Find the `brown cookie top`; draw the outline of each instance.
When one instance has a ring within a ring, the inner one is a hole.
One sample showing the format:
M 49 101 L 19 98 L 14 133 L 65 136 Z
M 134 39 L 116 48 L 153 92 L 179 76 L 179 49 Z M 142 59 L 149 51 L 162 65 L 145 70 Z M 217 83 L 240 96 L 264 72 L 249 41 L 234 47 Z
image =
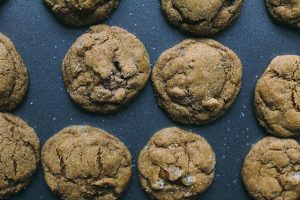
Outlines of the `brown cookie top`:
M 27 186 L 30 180 L 36 169 L 39 162 L 39 140 L 34 130 L 28 126 L 28 124 L 18 117 L 10 114 L 4 113 L 0 113 L 0 199 L 6 198 L 13 194 L 18 192 Z
M 124 190 L 130 179 L 131 175 L 131 155 L 123 143 L 118 139 L 103 130 L 87 126 L 72 126 L 62 130 L 49 139 L 44 146 L 42 152 L 42 162 L 44 169 L 45 180 L 53 192 L 59 195 L 62 199 L 75 200 L 86 200 L 90 199 L 109 200 L 117 199 Z
M 162 9 L 170 22 L 181 29 L 195 34 L 197 35 L 206 36 L 212 35 L 226 28 L 231 25 L 233 21 L 237 18 L 240 12 L 243 0 L 184 0 L 161 0 Z
M 67 53 L 63 63 L 62 70 L 66 88 L 75 102 L 83 108 L 91 112 L 108 113 L 116 111 L 133 100 L 145 85 L 150 75 L 150 63 L 148 54 L 144 46 L 135 36 L 123 29 L 118 27 L 112 27 L 104 25 L 98 25 L 90 28 L 89 32 L 79 37 Z
M 287 55 L 283 56 L 279 56 L 273 59 L 268 67 L 257 83 L 255 91 L 255 97 L 254 102 L 258 120 L 262 126 L 263 126 L 271 133 L 278 136 L 285 137 L 296 136 L 300 134 L 300 56 L 294 55 Z
M 214 175 L 214 170 L 216 161 L 214 152 L 205 139 L 191 132 L 185 131 L 175 127 L 164 129 L 156 133 L 141 152 L 138 159 L 138 167 L 141 185 L 145 190 L 153 199 L 166 200 L 184 200 L 191 199 L 208 188 L 212 182 Z
M 188 39 L 163 53 L 159 58 L 156 65 L 153 70 L 152 79 L 159 105 L 169 114 L 172 119 L 178 122 L 186 124 L 202 124 L 213 120 L 219 117 L 230 107 L 237 95 L 241 86 L 242 68 L 241 62 L 234 52 L 214 40 L 208 39 L 202 39 L 196 40 Z
M 0 111 L 9 111 L 15 108 L 21 102 L 25 95 L 27 91 L 28 85 L 28 75 L 27 70 L 19 54 L 15 48 L 13 44 L 7 37 L 0 33 Z
M 300 147 L 297 141 L 288 139 L 279 139 L 272 137 L 266 137 L 253 146 L 245 159 L 242 170 L 242 177 L 248 191 L 254 199 L 261 200 L 268 200 L 272 199 L 277 200 L 296 200 L 300 198 Z
M 81 26 L 94 24 L 98 23 L 102 21 L 116 8 L 118 4 L 118 0 L 44 0 L 45 3 L 60 20 L 64 23 L 70 25 L 77 26 Z
M 282 23 L 287 24 L 288 24 L 295 27 L 300 28 L 300 1 L 298 0 L 266 0 L 266 5 L 271 16 L 276 20 Z

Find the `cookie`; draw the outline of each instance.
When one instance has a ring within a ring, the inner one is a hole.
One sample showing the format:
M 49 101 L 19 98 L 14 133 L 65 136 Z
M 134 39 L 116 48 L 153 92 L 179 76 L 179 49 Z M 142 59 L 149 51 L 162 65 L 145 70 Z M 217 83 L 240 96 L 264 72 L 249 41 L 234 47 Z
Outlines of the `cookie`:
M 0 199 L 8 198 L 9 196 L 18 192 L 26 187 L 29 183 L 36 169 L 39 162 L 39 140 L 34 130 L 28 126 L 28 124 L 18 117 L 10 114 L 4 113 L 0 113 L 0 181 Z
M 242 171 L 242 177 L 247 190 L 254 199 L 259 200 L 272 200 L 270 199 L 279 200 L 283 199 L 290 200 L 296 200 L 300 198 L 300 147 L 297 141 L 289 139 L 280 139 L 272 137 L 266 137 L 254 145 L 244 160 Z
M 28 75 L 27 70 L 19 54 L 15 48 L 13 44 L 7 37 L 0 33 L 0 111 L 9 111 L 15 109 L 23 99 L 27 91 L 28 85 Z
M 42 150 L 42 162 L 44 170 L 44 177 L 51 190 L 63 199 L 72 200 L 88 200 L 92 199 L 105 200 L 111 200 L 118 199 L 128 183 L 132 174 L 131 169 L 131 155 L 123 143 L 118 139 L 103 130 L 87 126 L 72 126 L 62 130 L 47 141 Z
M 106 113 L 116 112 L 133 100 L 145 85 L 150 75 L 150 63 L 148 54 L 144 46 L 135 36 L 123 29 L 115 26 L 98 25 L 91 27 L 89 31 L 78 38 L 68 52 L 64 60 L 62 68 L 63 77 L 67 90 L 74 101 L 81 107 L 91 112 Z
M 200 39 L 196 40 L 188 39 L 163 53 L 159 58 L 153 71 L 152 78 L 154 88 L 158 100 L 158 104 L 169 114 L 172 119 L 180 123 L 187 124 L 201 124 L 209 122 L 218 118 L 228 109 L 235 99 L 240 89 L 242 76 L 242 66 L 240 61 L 235 53 L 221 44 L 211 39 Z
M 155 134 L 141 152 L 138 159 L 138 170 L 141 184 L 144 189 L 153 199 L 164 200 L 183 200 L 193 199 L 196 195 L 205 191 L 211 184 L 214 177 L 215 165 L 216 162 L 214 153 L 211 147 L 204 138 L 191 132 L 185 131 L 175 127 L 174 127 L 161 130 Z
M 294 55 L 286 55 L 284 56 L 279 56 L 273 59 L 268 67 L 258 81 L 256 87 L 255 92 L 254 103 L 257 117 L 261 125 L 266 128 L 269 133 L 282 137 L 288 137 L 300 135 L 300 63 L 300 56 Z
M 184 0 L 161 0 L 161 5 L 162 9 L 170 23 L 178 27 L 182 30 L 201 36 L 207 36 L 215 34 L 220 31 L 225 29 L 231 25 L 235 19 L 239 16 L 243 0 Z
M 45 4 L 49 7 L 59 20 L 68 25 L 77 26 L 82 26 L 94 24 L 98 23 L 104 20 L 117 6 L 119 1 L 117 0 L 44 0 Z
M 277 21 L 281 23 L 290 25 L 295 27 L 300 28 L 300 1 L 298 0 L 280 0 L 282 1 L 276 0 L 266 0 L 266 5 L 269 12 L 272 17 Z

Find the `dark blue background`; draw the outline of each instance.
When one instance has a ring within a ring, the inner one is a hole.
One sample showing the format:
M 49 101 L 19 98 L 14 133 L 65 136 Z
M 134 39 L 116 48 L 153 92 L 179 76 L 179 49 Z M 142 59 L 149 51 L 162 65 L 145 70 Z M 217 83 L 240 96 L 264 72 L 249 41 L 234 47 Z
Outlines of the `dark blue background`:
M 192 130 L 206 138 L 212 146 L 217 156 L 217 166 L 215 180 L 209 190 L 200 197 L 204 200 L 217 200 L 221 199 L 232 200 L 245 200 L 250 199 L 245 190 L 241 181 L 240 172 L 243 159 L 252 145 L 265 135 L 264 131 L 258 124 L 254 115 L 252 102 L 255 83 L 273 57 L 283 54 L 300 54 L 300 31 L 283 26 L 273 22 L 266 12 L 263 0 L 246 0 L 242 9 L 241 15 L 234 25 L 227 30 L 213 37 L 213 38 L 234 50 L 242 60 L 244 69 L 242 89 L 234 104 L 222 118 L 204 126 L 181 126 L 172 122 L 158 107 L 154 98 L 150 82 L 138 98 L 123 111 L 113 115 L 103 116 L 86 113 L 76 107 L 69 98 L 64 88 L 61 73 L 61 64 L 65 54 L 77 37 L 85 32 L 87 28 L 76 29 L 64 26 L 58 22 L 43 4 L 41 0 L 6 0 L 0 7 L 0 31 L 11 39 L 22 56 L 30 74 L 30 84 L 29 91 L 22 105 L 14 112 L 28 122 L 37 132 L 42 144 L 55 133 L 67 126 L 74 124 L 86 124 L 105 129 L 121 139 L 128 147 L 133 157 L 134 163 L 134 175 L 130 184 L 122 199 L 127 200 L 136 200 L 147 199 L 146 195 L 140 188 L 136 171 L 136 161 L 139 152 L 154 133 L 160 129 L 171 126 L 179 126 L 188 130 Z M 151 57 L 152 67 L 160 53 L 189 36 L 168 25 L 161 12 L 159 0 L 121 0 L 120 5 L 105 23 L 122 27 L 137 35 L 145 45 Z M 11 198 L 15 200 L 57 199 L 47 187 L 43 180 L 42 170 L 40 166 L 38 171 L 28 188 Z

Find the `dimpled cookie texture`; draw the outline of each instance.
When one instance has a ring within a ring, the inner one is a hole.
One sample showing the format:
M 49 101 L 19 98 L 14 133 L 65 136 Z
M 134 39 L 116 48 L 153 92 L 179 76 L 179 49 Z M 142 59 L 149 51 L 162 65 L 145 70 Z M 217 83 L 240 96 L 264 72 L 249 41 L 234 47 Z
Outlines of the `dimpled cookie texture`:
M 118 0 L 44 0 L 45 3 L 60 20 L 64 23 L 69 25 L 78 26 L 82 26 L 94 24 L 98 23 L 102 21 L 116 8 L 118 4 Z
M 272 17 L 276 20 L 282 23 L 287 24 L 288 24 L 295 27 L 300 28 L 300 0 L 266 0 L 266 4 L 269 12 Z
M 252 197 L 257 200 L 298 200 L 300 197 L 300 147 L 297 141 L 289 139 L 280 139 L 272 137 L 266 137 L 253 146 L 244 161 L 242 172 L 242 176 L 245 186 Z
M 159 105 L 169 114 L 171 118 L 177 122 L 185 124 L 202 124 L 214 120 L 219 117 L 230 107 L 237 95 L 241 86 L 242 70 L 241 62 L 234 52 L 214 40 L 206 39 L 193 40 L 188 39 L 161 54 L 156 65 L 153 70 L 152 79 Z
M 212 149 L 205 139 L 193 133 L 173 127 L 161 130 L 155 134 L 141 152 L 138 159 L 138 168 L 141 185 L 145 190 L 153 199 L 164 200 L 184 200 L 193 199 L 196 195 L 201 193 L 209 187 L 213 179 L 216 160 L 215 159 L 215 155 Z
M 37 166 L 39 162 L 39 140 L 36 134 L 33 129 L 28 126 L 26 122 L 19 118 L 13 115 L 4 113 L 0 113 L 0 199 L 8 198 L 11 195 L 18 192 L 24 188 L 28 185 L 30 181 L 32 176 L 36 170 Z
M 237 18 L 240 12 L 243 1 L 244 0 L 182 0 L 161 0 L 162 9 L 170 22 L 181 29 L 195 34 L 197 35 L 206 36 L 212 35 L 226 28 L 231 25 L 233 21 Z
M 114 200 L 119 198 L 129 182 L 131 175 L 131 155 L 123 143 L 115 137 L 100 129 L 87 126 L 72 126 L 64 129 L 49 139 L 44 146 L 42 152 L 42 162 L 44 169 L 44 176 L 47 183 L 51 190 L 63 199 L 70 200 L 88 200 L 92 199 L 103 200 Z
M 27 70 L 19 54 L 15 48 L 13 44 L 7 37 L 0 33 L 0 111 L 9 111 L 14 109 L 21 102 L 25 95 L 27 91 L 28 85 L 28 77 Z
M 89 32 L 80 36 L 70 49 L 67 54 L 64 60 L 62 70 L 66 88 L 74 101 L 83 108 L 91 112 L 106 113 L 116 112 L 135 98 L 141 89 L 145 86 L 150 74 L 150 63 L 148 54 L 143 44 L 133 35 L 125 30 L 118 27 L 111 27 L 104 25 L 90 27 Z
M 283 56 L 279 56 L 273 59 L 264 73 L 257 82 L 254 101 L 257 117 L 261 125 L 267 129 L 267 131 L 277 136 L 286 137 L 296 136 L 300 134 L 300 56 L 294 55 L 287 55 Z

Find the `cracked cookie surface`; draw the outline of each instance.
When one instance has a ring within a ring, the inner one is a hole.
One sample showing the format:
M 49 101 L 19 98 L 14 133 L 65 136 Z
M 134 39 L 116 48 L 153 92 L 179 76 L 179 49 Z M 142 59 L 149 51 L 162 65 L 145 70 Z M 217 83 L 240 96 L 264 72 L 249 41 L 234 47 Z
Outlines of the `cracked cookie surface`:
M 297 200 L 300 196 L 300 146 L 295 140 L 287 139 L 280 139 L 272 137 L 266 137 L 253 146 L 244 161 L 242 172 L 242 177 L 248 191 L 254 199 L 261 200 Z
M 213 150 L 204 138 L 191 132 L 185 131 L 175 127 L 174 127 L 161 130 L 155 134 L 141 152 L 138 159 L 138 168 L 141 184 L 144 189 L 153 199 L 166 200 L 186 200 L 194 198 L 196 195 L 201 193 L 209 187 L 213 180 L 216 160 Z
M 10 114 L 4 113 L 0 113 L 0 199 L 7 198 L 11 195 L 18 192 L 24 188 L 28 185 L 30 181 L 32 176 L 36 170 L 37 166 L 39 162 L 39 140 L 36 134 L 33 129 L 28 126 L 28 124 L 18 117 Z
M 273 59 L 268 67 L 258 81 L 256 87 L 254 101 L 257 117 L 261 125 L 266 128 L 268 132 L 281 137 L 288 137 L 300 135 L 300 56 L 294 55 L 286 55 L 284 56 L 279 56 Z
M 243 0 L 184 0 L 161 0 L 161 6 L 168 20 L 173 24 L 181 29 L 192 33 L 197 35 L 206 36 L 212 35 L 226 28 L 231 25 L 233 21 L 237 18 L 240 12 Z
M 103 130 L 87 126 L 72 126 L 64 129 L 49 139 L 44 146 L 42 152 L 42 162 L 44 169 L 44 176 L 47 183 L 53 192 L 59 195 L 62 199 L 73 200 L 87 200 L 91 199 L 104 200 L 109 200 L 118 199 L 121 195 L 129 181 L 131 176 L 131 155 L 123 143 L 118 139 Z
M 214 40 L 206 39 L 202 39 L 196 40 L 188 39 L 163 53 L 159 58 L 153 71 L 152 78 L 154 88 L 158 100 L 158 104 L 169 114 L 172 119 L 180 123 L 187 124 L 202 124 L 214 120 L 219 117 L 230 107 L 237 95 L 241 86 L 242 70 L 241 62 L 234 52 Z
M 288 24 L 295 27 L 300 28 L 300 0 L 266 0 L 266 5 L 269 12 L 272 17 L 276 20 L 282 23 L 287 24 Z
M 24 97 L 27 91 L 28 85 L 28 75 L 27 70 L 19 54 L 15 48 L 13 44 L 7 37 L 0 33 L 0 111 L 8 111 L 12 110 L 17 107 Z
M 95 24 L 100 22 L 104 20 L 117 6 L 119 1 L 117 0 L 44 0 L 45 3 L 60 20 L 64 23 L 70 25 L 77 26 L 81 26 Z
M 144 46 L 135 36 L 123 29 L 118 27 L 111 27 L 104 25 L 90 27 L 89 32 L 80 36 L 70 49 L 67 54 L 64 60 L 62 70 L 66 87 L 72 98 L 78 105 L 91 112 L 105 113 L 109 113 L 117 111 L 130 102 L 136 97 L 141 89 L 145 86 L 150 74 L 150 63 L 148 54 Z

